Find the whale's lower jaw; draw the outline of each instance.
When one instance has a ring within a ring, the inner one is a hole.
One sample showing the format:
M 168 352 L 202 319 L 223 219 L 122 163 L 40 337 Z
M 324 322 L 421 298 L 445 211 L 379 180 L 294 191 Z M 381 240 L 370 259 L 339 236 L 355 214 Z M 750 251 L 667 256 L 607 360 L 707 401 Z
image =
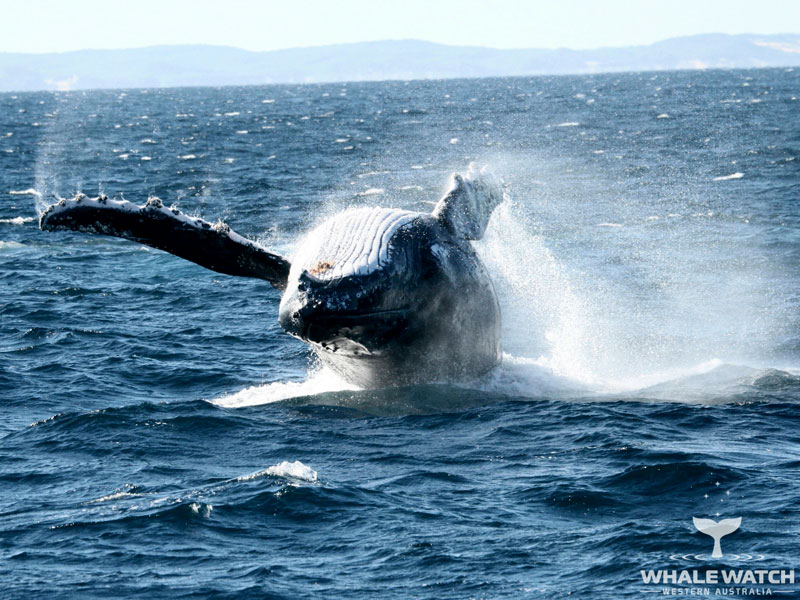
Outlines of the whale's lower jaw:
M 363 388 L 395 387 L 420 384 L 470 381 L 486 373 L 500 363 L 500 312 L 493 289 L 488 280 L 479 282 L 462 280 L 458 288 L 449 289 L 444 282 L 438 289 L 438 295 L 421 293 L 428 301 L 422 306 L 402 311 L 404 317 L 398 321 L 397 328 L 378 327 L 374 331 L 369 327 L 340 328 L 341 336 L 311 345 L 321 362 L 348 381 Z
M 464 382 L 481 376 L 499 364 L 501 356 L 499 338 L 490 334 L 483 339 L 467 344 L 413 344 L 386 348 L 378 352 L 361 351 L 357 346 L 348 347 L 343 340 L 344 346 L 332 350 L 313 343 L 312 347 L 322 363 L 351 383 L 364 388 L 398 387 L 402 386 L 431 383 Z

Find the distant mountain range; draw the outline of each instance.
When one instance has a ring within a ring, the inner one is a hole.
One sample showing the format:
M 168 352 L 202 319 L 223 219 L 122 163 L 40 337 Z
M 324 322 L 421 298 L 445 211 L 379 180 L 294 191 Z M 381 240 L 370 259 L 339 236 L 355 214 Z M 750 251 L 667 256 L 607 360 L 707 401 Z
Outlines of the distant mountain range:
M 262 52 L 253 52 L 230 47 L 201 45 L 161 46 L 124 50 L 87 50 L 53 54 L 28 54 L 0 53 L 0 91 L 237 85 L 347 81 L 429 79 L 690 69 L 800 66 L 800 34 L 760 35 L 705 34 L 671 39 L 645 46 L 603 48 L 590 50 L 546 49 L 501 50 L 481 47 L 451 46 L 415 40 L 367 42 Z

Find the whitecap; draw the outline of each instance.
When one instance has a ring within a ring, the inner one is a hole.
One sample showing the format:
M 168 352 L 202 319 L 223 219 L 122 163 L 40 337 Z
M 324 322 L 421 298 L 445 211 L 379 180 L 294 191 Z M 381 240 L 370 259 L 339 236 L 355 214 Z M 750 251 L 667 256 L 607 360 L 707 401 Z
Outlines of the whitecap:
M 357 194 L 359 196 L 363 196 L 380 195 L 385 193 L 385 189 L 383 188 L 370 188 L 366 190 Z
M 238 130 L 234 133 L 241 135 L 245 135 L 249 133 L 248 130 Z
M 660 119 L 666 119 L 670 117 L 669 114 L 665 113 L 661 113 L 655 118 Z
M 98 503 L 129 498 L 142 496 L 142 494 L 123 491 L 119 491 L 96 499 L 85 502 L 88 504 Z
M 228 112 L 224 113 L 224 116 L 239 116 L 241 112 L 235 111 L 231 112 Z
M 721 176 L 713 178 L 713 181 L 724 181 L 728 180 L 741 179 L 744 175 L 744 174 L 740 172 L 736 172 L 734 173 L 729 175 L 723 176 Z
M 189 505 L 191 510 L 195 513 L 204 517 L 208 518 L 213 510 L 213 505 L 200 502 L 194 502 Z
M 300 461 L 287 462 L 289 461 L 283 461 L 280 463 L 259 471 L 242 476 L 235 479 L 239 482 L 249 481 L 255 479 L 266 476 L 278 477 L 299 480 L 313 483 L 317 481 L 318 473 Z
M 455 137 L 450 139 L 449 144 L 454 145 L 458 143 L 459 142 L 459 138 Z
M 619 228 L 623 226 L 623 225 L 619 223 L 607 222 L 597 223 L 597 227 L 598 227 Z
M 25 190 L 11 190 L 7 193 L 10 195 L 29 195 L 34 196 L 41 197 L 41 193 L 36 190 L 32 188 L 29 188 Z
M 177 158 L 179 158 L 183 160 L 190 160 L 195 159 L 198 157 L 194 154 L 185 154 L 187 155 L 182 155 Z
M 20 248 L 24 246 L 24 245 L 18 242 L 12 241 L 4 241 L 0 240 L 0 250 Z
M 557 125 L 555 126 L 558 127 L 573 127 L 578 126 L 581 124 L 578 122 L 565 122 Z
M 149 156 L 143 156 L 139 159 L 142 161 L 150 161 L 153 159 Z
M 25 217 L 19 216 L 17 217 L 0 219 L 0 223 L 3 223 L 17 225 L 23 225 L 32 221 L 36 220 L 36 217 Z

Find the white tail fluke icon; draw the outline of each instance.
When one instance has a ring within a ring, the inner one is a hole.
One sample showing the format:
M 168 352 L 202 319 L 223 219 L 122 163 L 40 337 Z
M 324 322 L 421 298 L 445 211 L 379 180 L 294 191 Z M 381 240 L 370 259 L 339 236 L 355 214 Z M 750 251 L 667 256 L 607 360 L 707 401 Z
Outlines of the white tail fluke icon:
M 710 536 L 714 539 L 714 545 L 712 558 L 721 558 L 723 555 L 720 542 L 721 538 L 737 530 L 741 523 L 741 517 L 728 519 L 723 519 L 718 522 L 708 519 L 693 517 L 693 521 L 694 525 L 700 532 Z

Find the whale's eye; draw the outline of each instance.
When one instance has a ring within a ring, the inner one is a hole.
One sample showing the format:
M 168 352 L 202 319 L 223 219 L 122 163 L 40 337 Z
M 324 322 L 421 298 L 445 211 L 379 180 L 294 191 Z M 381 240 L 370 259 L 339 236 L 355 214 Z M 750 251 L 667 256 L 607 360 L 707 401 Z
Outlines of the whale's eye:
M 313 268 L 309 269 L 309 273 L 313 275 L 319 275 L 326 272 L 333 267 L 333 263 L 328 261 L 319 261 Z

